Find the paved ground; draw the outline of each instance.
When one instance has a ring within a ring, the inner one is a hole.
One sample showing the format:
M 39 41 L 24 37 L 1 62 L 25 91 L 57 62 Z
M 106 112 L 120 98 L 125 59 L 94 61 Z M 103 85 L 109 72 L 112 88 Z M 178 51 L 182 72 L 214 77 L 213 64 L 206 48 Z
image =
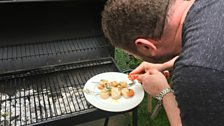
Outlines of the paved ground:
M 119 114 L 121 115 L 118 115 L 110 117 L 109 121 L 108 126 L 127 126 L 128 124 L 128 122 L 126 116 L 123 114 Z M 86 123 L 81 124 L 79 125 L 75 125 L 78 126 L 104 126 L 104 120 L 106 119 L 102 119 L 98 120 Z

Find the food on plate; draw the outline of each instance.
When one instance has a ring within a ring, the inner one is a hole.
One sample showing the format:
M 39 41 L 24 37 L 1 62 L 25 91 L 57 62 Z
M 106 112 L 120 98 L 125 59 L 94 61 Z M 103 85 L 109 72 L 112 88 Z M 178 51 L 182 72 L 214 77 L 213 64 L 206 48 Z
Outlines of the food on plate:
M 116 100 L 120 98 L 121 96 L 121 90 L 120 89 L 116 87 L 112 87 L 111 91 L 111 95 L 112 99 L 115 99 Z
M 134 74 L 129 74 L 128 77 L 129 80 L 133 81 L 138 78 L 138 75 Z
M 108 90 L 104 90 L 100 92 L 100 97 L 103 99 L 108 99 L 110 95 L 110 92 Z
M 104 89 L 105 86 L 101 84 L 100 84 L 96 87 L 99 87 L 97 88 L 101 90 Z
M 134 95 L 134 90 L 133 89 L 129 89 L 127 95 L 129 97 L 135 96 Z
M 102 79 L 101 81 L 100 79 L 100 84 L 110 83 L 108 82 L 110 81 Z
M 102 90 L 103 88 L 104 90 L 105 86 L 109 84 L 109 81 L 107 80 L 102 80 L 104 79 L 100 80 L 100 81 L 97 87 L 98 87 L 98 89 Z
M 116 81 L 112 81 L 111 83 L 110 81 L 110 86 L 112 87 L 116 87 L 120 84 Z
M 124 88 L 121 90 L 122 96 L 124 96 L 124 98 L 128 98 L 134 96 L 134 90 L 132 89 Z
M 127 88 L 128 86 L 127 82 L 123 82 L 125 81 L 121 82 L 120 83 L 121 88 Z
M 116 100 L 120 98 L 121 98 L 122 95 L 125 98 L 129 98 L 133 96 L 134 96 L 134 90 L 129 88 L 128 85 L 128 83 L 124 81 L 119 82 L 117 81 L 112 81 L 110 82 L 106 80 L 101 80 L 97 86 L 97 88 L 101 91 L 100 93 L 100 97 L 103 99 L 107 99 L 111 96 L 112 99 Z

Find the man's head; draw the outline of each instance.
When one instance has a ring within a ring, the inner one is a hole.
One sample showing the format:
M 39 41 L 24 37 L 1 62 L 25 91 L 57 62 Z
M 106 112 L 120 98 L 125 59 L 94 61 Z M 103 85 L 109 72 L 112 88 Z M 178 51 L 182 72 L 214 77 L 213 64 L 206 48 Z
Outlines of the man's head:
M 161 36 L 163 32 L 164 26 L 166 19 L 167 12 L 170 0 L 109 0 L 105 6 L 105 8 L 102 14 L 102 27 L 105 34 L 105 35 L 113 45 L 117 47 L 122 48 L 132 53 L 137 53 L 137 51 L 134 43 L 136 39 L 141 38 L 145 38 L 145 39 L 149 38 L 157 40 L 160 39 Z
M 121 48 L 130 53 L 137 56 L 146 61 L 153 62 L 162 62 L 166 61 L 179 54 L 181 50 L 181 40 L 182 26 L 185 19 L 187 13 L 189 9 L 194 2 L 194 0 L 187 1 L 185 0 L 108 0 L 105 6 L 104 10 L 102 14 L 102 28 L 105 35 L 109 40 L 115 47 Z

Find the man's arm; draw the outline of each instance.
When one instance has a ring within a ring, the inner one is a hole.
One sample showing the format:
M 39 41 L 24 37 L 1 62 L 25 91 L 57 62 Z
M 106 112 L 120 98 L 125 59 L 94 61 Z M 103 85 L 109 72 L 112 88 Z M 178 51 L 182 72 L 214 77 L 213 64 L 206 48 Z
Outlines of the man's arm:
M 163 74 L 159 71 L 155 69 L 151 69 L 144 74 L 142 74 L 138 76 L 138 80 L 141 82 L 144 89 L 147 93 L 154 97 L 159 95 L 164 89 L 169 88 L 170 88 L 169 84 L 168 84 L 167 80 Z M 164 95 L 162 100 L 163 104 L 164 107 L 171 125 L 172 126 L 182 126 L 180 115 L 180 111 L 177 105 L 177 103 L 174 94 L 171 92 Z
M 163 105 L 164 107 L 168 118 L 171 126 L 182 126 L 180 115 L 180 111 L 177 105 L 177 103 L 175 97 L 173 93 L 170 93 L 166 94 L 163 98 Z
M 175 60 L 179 57 L 177 56 L 172 59 L 164 63 L 159 64 L 155 64 L 147 62 L 142 62 L 137 68 L 133 70 L 130 74 L 134 74 L 132 75 L 137 74 L 137 75 L 139 74 L 143 74 L 152 69 L 155 69 L 161 72 L 163 72 L 163 71 L 171 69 L 173 67 Z
M 172 69 L 174 64 L 176 60 L 179 56 L 177 56 L 172 59 L 162 64 L 163 68 L 161 72 L 165 70 L 167 70 Z

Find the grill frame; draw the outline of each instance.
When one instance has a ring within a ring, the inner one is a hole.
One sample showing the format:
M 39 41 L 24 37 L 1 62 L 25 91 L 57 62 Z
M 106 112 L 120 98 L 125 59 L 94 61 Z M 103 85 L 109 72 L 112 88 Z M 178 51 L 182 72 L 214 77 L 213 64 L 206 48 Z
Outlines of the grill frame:
M 45 76 L 42 74 L 51 74 L 69 71 L 72 69 L 84 69 L 96 66 L 100 68 L 104 65 L 110 64 L 114 67 L 109 67 L 108 71 L 98 71 L 98 73 L 113 71 L 114 72 L 120 72 L 120 71 L 113 59 L 114 55 L 114 48 L 106 42 L 106 40 L 103 36 L 100 26 L 99 14 L 98 13 L 102 8 L 105 0 L 82 0 L 68 1 L 62 0 L 42 1 L 36 0 L 31 2 L 26 0 L 26 2 L 6 2 L 0 3 L 0 12 L 3 20 L 0 21 L 1 30 L 0 31 L 0 69 L 0 86 L 14 83 L 18 86 L 11 86 L 10 89 L 15 90 L 22 86 L 26 86 L 27 82 L 22 79 L 18 81 L 10 81 L 19 78 L 31 78 L 34 76 Z M 92 106 L 92 107 L 82 111 L 70 113 L 45 120 L 44 119 L 38 122 L 26 124 L 29 125 L 73 125 L 91 121 L 103 118 L 106 118 L 105 125 L 107 122 L 109 117 L 114 115 L 121 114 L 128 112 L 133 112 L 133 125 L 137 126 L 137 107 L 131 110 L 124 112 L 108 112 L 100 110 Z M 57 79 L 49 79 L 53 83 L 59 83 Z M 45 93 L 37 91 L 37 98 Z M 38 83 L 40 80 L 31 79 L 33 83 Z M 84 65 L 93 62 L 97 62 L 92 65 Z M 70 68 L 65 68 L 74 65 L 75 63 L 76 67 Z M 71 44 L 75 44 L 78 46 L 73 48 Z M 51 47 L 56 43 L 55 50 Z M 51 50 L 42 50 L 42 48 L 48 48 Z M 88 9 L 83 11 L 83 6 L 84 6 Z M 74 15 L 73 14 L 78 16 L 78 18 L 74 17 L 70 17 Z M 91 42 L 89 41 L 95 41 L 95 45 Z M 73 7 L 77 7 L 78 8 L 73 10 Z M 22 109 L 19 109 L 21 115 Z M 31 87 L 35 87 L 33 84 Z M 33 90 L 32 93 L 36 93 Z M 21 108 L 21 104 L 18 106 Z M 94 75 L 92 74 L 89 78 Z M 19 102 L 22 101 L 20 98 Z M 33 55 L 28 53 L 33 53 Z M 26 108 L 24 113 L 26 113 Z

